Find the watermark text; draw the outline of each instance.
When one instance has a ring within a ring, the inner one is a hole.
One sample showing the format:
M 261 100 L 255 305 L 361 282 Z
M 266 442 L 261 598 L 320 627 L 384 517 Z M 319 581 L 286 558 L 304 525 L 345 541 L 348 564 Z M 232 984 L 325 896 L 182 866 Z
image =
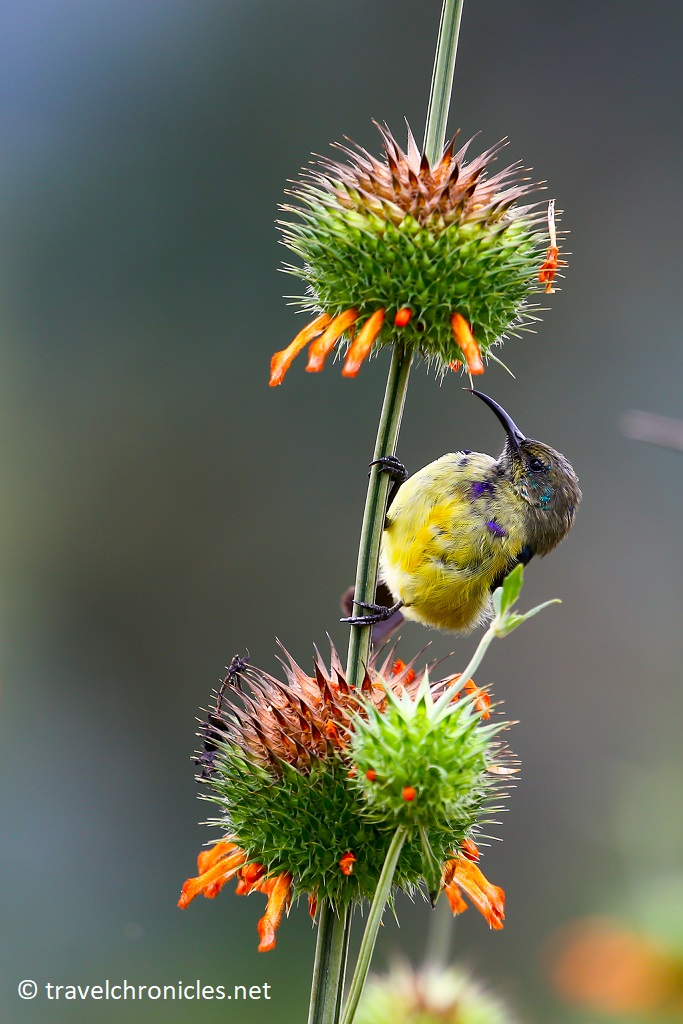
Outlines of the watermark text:
M 98 984 L 82 983 L 70 984 L 51 981 L 39 983 L 31 979 L 24 979 L 18 985 L 18 994 L 22 1000 L 42 999 L 49 1001 L 75 1001 L 79 1002 L 107 1000 L 112 1001 L 145 1001 L 252 1000 L 270 1000 L 272 987 L 269 983 L 249 985 L 208 984 L 199 979 L 162 984 L 141 984 L 128 981 L 106 979 Z

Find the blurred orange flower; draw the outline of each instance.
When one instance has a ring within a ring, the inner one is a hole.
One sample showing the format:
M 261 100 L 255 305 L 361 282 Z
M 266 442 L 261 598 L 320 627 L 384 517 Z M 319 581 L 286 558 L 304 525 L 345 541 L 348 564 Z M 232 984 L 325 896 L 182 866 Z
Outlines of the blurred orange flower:
M 683 963 L 648 938 L 607 917 L 593 917 L 580 920 L 565 927 L 554 935 L 550 950 L 550 971 L 555 988 L 567 1002 L 607 1014 L 677 1012 L 683 1015 Z

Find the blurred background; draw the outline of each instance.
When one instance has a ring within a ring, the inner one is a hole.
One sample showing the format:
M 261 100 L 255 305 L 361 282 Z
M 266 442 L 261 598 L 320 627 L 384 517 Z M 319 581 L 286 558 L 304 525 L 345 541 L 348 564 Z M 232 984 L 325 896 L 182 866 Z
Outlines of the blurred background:
M 218 2 L 214 0 L 3 0 L 0 4 L 0 534 L 2 889 L 0 1020 L 4 1023 L 304 1021 L 315 937 L 303 904 L 292 911 L 271 954 L 255 953 L 263 898 L 199 900 L 183 913 L 174 904 L 209 832 L 193 778 L 196 719 L 234 653 L 272 671 L 278 636 L 305 667 L 314 642 L 346 644 L 337 601 L 353 578 L 363 499 L 388 361 L 386 352 L 347 382 L 335 365 L 312 377 L 298 360 L 280 389 L 266 387 L 270 355 L 287 345 L 303 322 L 280 296 L 294 285 L 276 270 L 283 255 L 273 224 L 287 179 L 344 134 L 378 152 L 373 116 L 401 135 L 404 116 L 421 137 L 441 3 L 397 0 Z M 619 417 L 633 407 L 681 418 L 680 201 L 683 8 L 677 3 L 470 0 L 465 6 L 450 123 L 483 148 L 509 135 L 508 157 L 531 165 L 563 209 L 571 267 L 538 332 L 508 343 L 502 355 L 517 379 L 492 364 L 484 388 L 508 408 L 522 429 L 567 453 L 581 477 L 585 501 L 567 543 L 528 571 L 522 606 L 559 596 L 563 601 L 490 650 L 478 682 L 491 682 L 517 725 L 509 738 L 524 770 L 483 870 L 509 894 L 506 929 L 494 934 L 473 910 L 456 925 L 456 954 L 507 999 L 523 1021 L 594 1021 L 597 1014 L 563 1007 L 548 968 L 557 929 L 584 915 L 611 915 L 668 943 L 681 940 L 681 661 L 683 455 L 624 438 Z M 398 451 L 410 470 L 461 446 L 496 454 L 503 440 L 494 417 L 463 395 L 459 376 L 439 382 L 415 368 Z M 96 984 L 106 978 L 144 983 L 272 984 L 270 1004 L 21 1003 L 18 981 Z M 388 916 L 375 963 L 385 966 L 401 950 L 419 961 L 431 917 L 428 906 L 399 902 L 400 929 Z M 429 633 L 415 624 L 404 627 L 399 653 L 408 659 L 430 639 L 435 657 L 456 649 L 455 672 L 477 643 Z

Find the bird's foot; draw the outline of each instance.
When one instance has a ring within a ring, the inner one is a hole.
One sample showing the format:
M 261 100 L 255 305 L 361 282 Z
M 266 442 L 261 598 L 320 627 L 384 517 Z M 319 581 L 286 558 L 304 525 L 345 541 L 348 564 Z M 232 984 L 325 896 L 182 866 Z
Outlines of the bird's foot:
M 391 484 L 387 497 L 387 507 L 390 507 L 395 497 L 397 492 L 408 477 L 408 473 L 405 466 L 397 457 L 392 455 L 379 458 L 370 463 L 370 467 L 376 464 L 379 468 L 379 472 L 385 472 L 390 476 Z
M 375 460 L 370 463 L 371 468 L 374 465 L 379 466 L 379 472 L 386 472 L 398 487 L 405 482 L 408 477 L 408 473 L 404 464 L 395 456 L 386 456 Z
M 359 607 L 366 610 L 369 614 L 359 615 L 352 615 L 339 620 L 357 626 L 364 626 L 371 625 L 388 620 L 393 615 L 404 605 L 400 600 L 391 606 L 385 606 L 369 602 L 355 601 L 354 604 Z

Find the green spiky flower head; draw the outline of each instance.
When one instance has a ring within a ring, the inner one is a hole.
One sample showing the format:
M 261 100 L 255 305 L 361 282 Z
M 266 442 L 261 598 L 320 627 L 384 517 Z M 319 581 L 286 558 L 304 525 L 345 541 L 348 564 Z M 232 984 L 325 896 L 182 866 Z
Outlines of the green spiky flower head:
M 440 370 L 464 363 L 470 373 L 484 372 L 483 361 L 507 334 L 533 321 L 529 299 L 543 284 L 549 292 L 558 263 L 553 206 L 519 204 L 537 186 L 530 183 L 517 162 L 492 174 L 488 173 L 504 142 L 467 161 L 468 143 L 456 151 L 454 139 L 434 166 L 420 153 L 409 129 L 407 152 L 403 151 L 386 127 L 380 127 L 385 153 L 379 160 L 363 149 L 340 146 L 347 162 L 321 158 L 290 190 L 297 203 L 282 208 L 299 219 L 281 222 L 284 243 L 302 261 L 285 269 L 306 283 L 306 293 L 296 301 L 316 317 L 288 348 L 273 358 L 271 384 L 279 384 L 297 352 L 312 340 L 307 370 L 321 370 L 326 356 L 341 337 L 352 343 L 342 373 L 354 377 L 365 357 L 378 348 L 391 343 L 401 344 L 434 362 Z
M 457 677 L 432 685 L 426 669 L 416 693 L 389 688 L 385 705 L 381 709 L 367 703 L 355 721 L 351 741 L 351 753 L 358 770 L 358 782 L 370 811 L 378 821 L 408 825 L 421 837 L 424 854 L 423 875 L 433 888 L 438 887 L 442 866 L 473 830 L 483 808 L 490 801 L 492 750 L 497 753 L 495 772 L 511 770 L 502 761 L 500 745 L 495 739 L 507 723 L 484 721 L 491 716 L 485 698 L 477 688 L 461 700 Z
M 371 662 L 360 690 L 349 688 L 334 647 L 329 670 L 316 652 L 313 675 L 308 675 L 284 652 L 284 682 L 243 662 L 203 730 L 205 750 L 199 760 L 208 798 L 220 806 L 219 823 L 227 833 L 217 857 L 201 855 L 199 877 L 187 881 L 180 904 L 184 906 L 200 892 L 210 896 L 231 876 L 238 875 L 240 893 L 259 888 L 271 897 L 269 886 L 279 880 L 280 908 L 293 894 L 326 899 L 338 908 L 373 897 L 396 826 L 406 824 L 408 836 L 397 865 L 395 884 L 409 892 L 424 879 L 434 897 L 443 886 L 454 911 L 466 909 L 459 892 L 463 888 L 494 927 L 502 927 L 503 891 L 489 884 L 474 863 L 479 854 L 471 838 L 482 826 L 508 770 L 505 751 L 497 736 L 503 726 L 485 721 L 489 713 L 478 692 L 458 699 L 453 677 L 432 683 L 426 670 L 418 673 L 402 662 Z M 437 715 L 439 698 L 447 703 L 448 710 Z M 266 929 L 266 948 L 275 931 Z

